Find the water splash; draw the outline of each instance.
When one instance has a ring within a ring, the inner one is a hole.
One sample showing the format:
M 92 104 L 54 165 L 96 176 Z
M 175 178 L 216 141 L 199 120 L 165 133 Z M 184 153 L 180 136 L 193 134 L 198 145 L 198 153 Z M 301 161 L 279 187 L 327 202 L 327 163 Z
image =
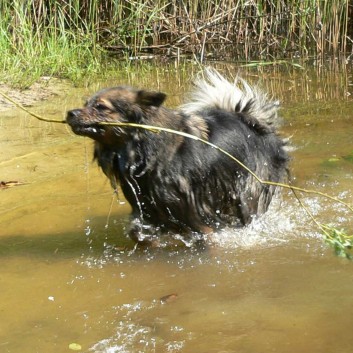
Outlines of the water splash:
M 116 333 L 111 337 L 102 339 L 90 348 L 88 352 L 101 353 L 132 353 L 136 352 L 153 353 L 160 351 L 175 353 L 182 352 L 186 343 L 185 339 L 177 339 L 179 333 L 184 331 L 184 328 L 180 326 L 170 326 L 169 330 L 172 339 L 167 341 L 158 335 L 158 330 L 156 330 L 155 325 L 158 325 L 158 317 L 148 325 L 141 323 L 137 323 L 133 316 L 137 313 L 150 311 L 156 309 L 161 305 L 158 301 L 146 302 L 137 301 L 131 304 L 124 304 L 115 308 L 120 319 L 116 326 Z M 164 320 L 159 324 L 165 324 Z
M 304 209 L 291 197 L 289 193 L 284 200 L 279 198 L 274 199 L 268 211 L 260 217 L 255 218 L 251 224 L 246 227 L 234 229 L 227 228 L 213 234 L 208 238 L 209 242 L 217 246 L 229 248 L 269 247 L 279 245 L 298 239 L 317 239 L 322 238 L 320 231 L 312 221 Z M 343 205 L 330 202 L 326 202 L 324 198 L 310 196 L 302 200 L 305 205 L 316 218 L 320 222 L 325 223 L 330 222 L 334 223 L 339 227 L 349 226 L 349 211 Z

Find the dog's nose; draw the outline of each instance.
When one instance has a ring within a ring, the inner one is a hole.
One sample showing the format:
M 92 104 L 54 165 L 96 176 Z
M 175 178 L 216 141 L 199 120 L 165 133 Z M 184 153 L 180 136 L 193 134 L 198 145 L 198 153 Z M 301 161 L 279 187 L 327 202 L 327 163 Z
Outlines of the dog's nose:
M 80 113 L 81 110 L 79 109 L 73 109 L 75 110 L 71 110 L 67 112 L 66 122 L 67 121 L 70 125 L 70 121 L 71 122 L 79 117 Z

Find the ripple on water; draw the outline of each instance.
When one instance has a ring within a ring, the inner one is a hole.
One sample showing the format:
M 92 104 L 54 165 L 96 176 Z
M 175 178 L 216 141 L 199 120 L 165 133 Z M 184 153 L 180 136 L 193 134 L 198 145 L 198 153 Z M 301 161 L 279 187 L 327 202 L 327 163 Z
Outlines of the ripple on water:
M 231 274 L 229 278 L 230 283 L 236 278 L 243 278 L 243 272 L 255 272 L 259 270 L 256 263 L 258 258 L 249 254 L 260 254 L 256 250 L 286 245 L 301 239 L 306 243 L 312 238 L 321 248 L 322 243 L 320 234 L 305 211 L 293 197 L 285 197 L 274 202 L 266 214 L 254 220 L 252 224 L 247 227 L 239 229 L 225 229 L 208 237 L 207 242 L 209 246 L 206 251 L 187 247 L 167 249 L 163 248 L 155 249 L 115 251 L 113 247 L 107 244 L 103 255 L 99 259 L 93 256 L 85 259 L 82 263 L 88 266 L 104 266 L 108 264 L 131 265 L 132 269 L 128 270 L 128 277 L 134 276 L 134 268 L 143 265 L 145 269 L 145 274 L 155 271 L 157 264 L 162 268 L 160 273 L 181 269 L 183 274 L 190 277 L 194 271 L 198 273 L 207 273 L 207 290 L 212 299 L 212 290 L 216 291 L 225 284 L 219 278 L 228 278 L 227 273 Z M 102 339 L 90 347 L 89 352 L 100 353 L 129 353 L 141 351 L 146 353 L 159 351 L 176 353 L 185 351 L 197 334 L 182 323 L 171 322 L 169 316 L 161 311 L 161 302 L 157 300 L 147 301 L 143 300 L 119 305 L 112 309 L 116 314 L 117 320 L 114 324 L 114 331 L 110 337 Z M 343 206 L 332 203 L 318 197 L 307 197 L 303 202 L 321 222 L 327 221 L 332 215 L 338 213 L 342 216 L 334 220 L 340 226 L 344 226 L 347 222 L 347 212 Z M 310 248 L 310 252 L 315 252 L 315 248 Z M 235 273 L 239 273 L 240 277 L 236 277 Z M 179 312 L 185 312 L 179 308 Z
M 149 325 L 139 323 L 133 318 L 133 314 L 141 311 L 146 312 L 158 308 L 161 304 L 157 301 L 152 301 L 152 303 L 138 302 L 131 304 L 124 304 L 116 308 L 117 314 L 121 319 L 117 324 L 115 334 L 109 338 L 105 338 L 94 344 L 88 351 L 98 353 L 115 353 L 152 352 L 161 351 L 175 353 L 182 352 L 186 342 L 185 335 L 183 339 L 178 339 L 178 334 L 184 331 L 184 328 L 179 326 L 168 326 L 169 336 L 168 340 L 163 339 L 158 333 L 158 326 L 162 326 L 167 324 L 163 318 L 155 317 Z

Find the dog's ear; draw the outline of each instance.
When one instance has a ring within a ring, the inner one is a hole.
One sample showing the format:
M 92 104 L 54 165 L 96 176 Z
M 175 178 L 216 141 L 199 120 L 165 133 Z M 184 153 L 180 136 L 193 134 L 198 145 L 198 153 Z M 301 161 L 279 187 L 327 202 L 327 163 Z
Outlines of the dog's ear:
M 165 94 L 161 92 L 154 92 L 142 90 L 141 90 L 137 92 L 136 102 L 140 105 L 147 106 L 154 106 L 158 107 L 163 103 L 166 98 L 166 94 Z

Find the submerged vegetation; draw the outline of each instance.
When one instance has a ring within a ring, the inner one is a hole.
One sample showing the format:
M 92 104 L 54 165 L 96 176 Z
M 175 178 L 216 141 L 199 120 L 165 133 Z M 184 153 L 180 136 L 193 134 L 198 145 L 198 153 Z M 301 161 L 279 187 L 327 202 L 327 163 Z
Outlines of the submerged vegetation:
M 185 56 L 199 61 L 221 59 L 262 63 L 313 57 L 321 59 L 328 55 L 350 55 L 353 41 L 353 0 L 323 0 L 228 0 L 224 1 L 134 0 L 115 1 L 97 0 L 88 1 L 70 0 L 2 0 L 0 4 L 0 49 L 2 54 L 0 58 L 0 80 L 24 86 L 44 75 L 63 77 L 77 81 L 88 75 L 100 74 L 109 66 L 122 64 L 144 58 L 154 58 L 179 60 Z

